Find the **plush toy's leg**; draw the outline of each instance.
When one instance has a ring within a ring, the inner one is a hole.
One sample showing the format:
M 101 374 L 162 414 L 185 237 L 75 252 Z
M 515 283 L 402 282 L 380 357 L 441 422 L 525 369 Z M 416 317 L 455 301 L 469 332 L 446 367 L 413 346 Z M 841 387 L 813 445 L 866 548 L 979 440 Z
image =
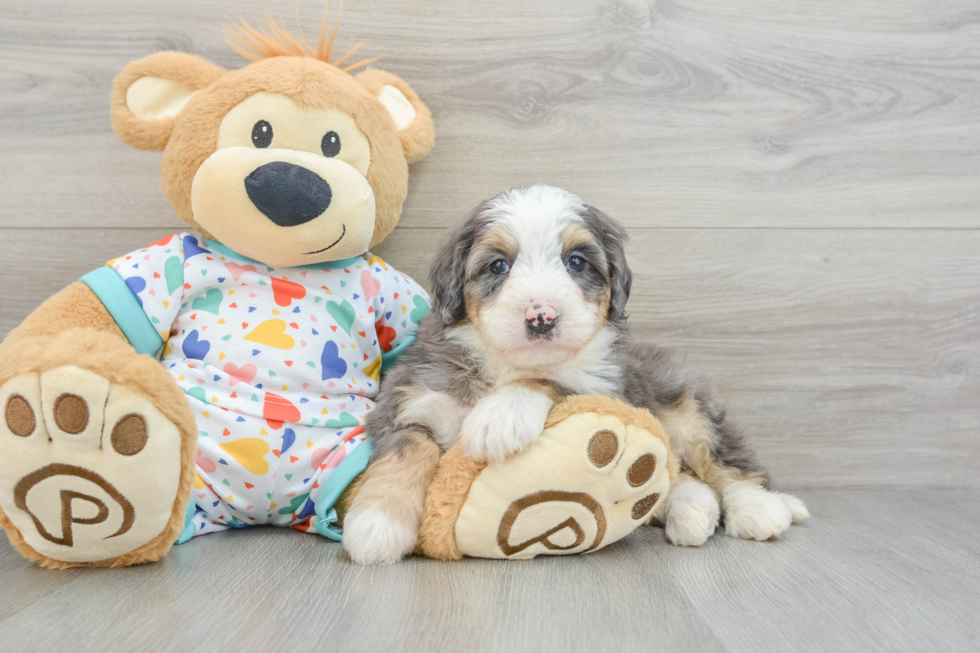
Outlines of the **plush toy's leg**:
M 677 469 L 662 426 L 649 413 L 606 397 L 571 397 L 551 410 L 544 432 L 526 451 L 499 462 L 488 464 L 469 459 L 457 444 L 444 455 L 426 498 L 426 510 L 419 536 L 419 551 L 440 559 L 456 559 L 464 555 L 493 558 L 527 558 L 542 554 L 589 553 L 618 540 L 657 514 Z
M 420 433 L 413 433 L 404 439 L 400 448 L 372 462 L 357 483 L 356 493 L 344 518 L 344 546 L 354 561 L 363 564 L 384 564 L 396 562 L 415 548 L 423 512 L 425 495 L 439 462 L 440 450 L 431 439 Z
M 0 348 L 0 521 L 15 549 L 49 569 L 79 566 L 121 566 L 156 560 L 165 555 L 182 529 L 193 478 L 196 429 L 193 414 L 177 384 L 154 358 L 137 354 L 114 325 L 87 287 L 73 286 L 41 307 L 26 323 L 11 333 Z M 80 322 L 94 325 L 87 328 L 71 328 L 70 316 L 89 312 Z

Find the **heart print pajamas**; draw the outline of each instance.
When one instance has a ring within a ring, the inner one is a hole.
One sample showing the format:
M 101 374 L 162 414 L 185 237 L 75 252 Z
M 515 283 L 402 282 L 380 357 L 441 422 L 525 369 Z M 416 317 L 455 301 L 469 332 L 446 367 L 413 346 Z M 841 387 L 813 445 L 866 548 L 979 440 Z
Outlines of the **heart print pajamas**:
M 241 256 L 218 243 L 181 233 L 119 258 L 82 278 L 99 297 L 137 351 L 158 356 L 185 394 L 196 416 L 199 430 L 196 479 L 180 543 L 195 535 L 258 524 L 286 526 L 340 540 L 334 503 L 346 486 L 364 470 L 373 449 L 363 430 L 365 416 L 374 406 L 381 370 L 414 340 L 417 327 L 429 307 L 428 296 L 417 283 L 369 254 L 341 261 L 294 268 L 274 268 Z

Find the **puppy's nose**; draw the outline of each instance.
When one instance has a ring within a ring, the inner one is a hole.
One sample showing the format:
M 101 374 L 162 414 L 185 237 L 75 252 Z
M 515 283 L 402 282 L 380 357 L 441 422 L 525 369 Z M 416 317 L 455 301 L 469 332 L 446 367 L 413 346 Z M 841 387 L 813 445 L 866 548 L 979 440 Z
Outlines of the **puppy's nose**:
M 540 304 L 534 303 L 526 309 L 525 315 L 527 327 L 535 333 L 542 334 L 547 332 L 554 328 L 558 315 L 556 310 L 551 304 Z
M 280 226 L 296 226 L 310 221 L 322 214 L 331 205 L 332 191 L 329 184 L 322 177 L 305 167 L 281 161 L 275 161 L 263 165 L 256 169 L 245 178 L 244 182 L 247 193 L 253 204 L 274 223 Z

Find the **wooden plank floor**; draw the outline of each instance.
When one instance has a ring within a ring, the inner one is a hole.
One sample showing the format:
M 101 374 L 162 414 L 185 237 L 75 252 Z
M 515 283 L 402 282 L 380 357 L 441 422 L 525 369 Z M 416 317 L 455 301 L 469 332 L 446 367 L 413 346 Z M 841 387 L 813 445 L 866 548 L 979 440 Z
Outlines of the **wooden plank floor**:
M 636 290 L 629 304 L 634 337 L 676 346 L 712 373 L 728 402 L 731 414 L 749 431 L 782 488 L 885 485 L 979 486 L 980 475 L 980 230 L 728 230 L 636 229 L 629 248 Z M 16 293 L 4 300 L 10 314 L 0 316 L 0 330 L 8 329 L 60 287 L 119 254 L 146 245 L 171 232 L 167 230 L 70 229 L 44 232 L 45 243 L 60 254 L 47 259 L 45 274 L 28 274 L 38 263 L 30 245 L 38 238 L 36 229 L 3 229 L 9 264 L 22 271 Z M 423 280 L 439 229 L 401 229 L 376 251 L 406 273 Z
M 297 650 L 980 651 L 980 644 L 980 291 L 980 4 L 973 0 L 560 0 L 431 3 L 423 0 L 347 0 L 339 45 L 368 40 L 363 53 L 385 56 L 377 65 L 407 78 L 434 113 L 438 143 L 431 157 L 413 167 L 403 220 L 377 253 L 421 281 L 440 233 L 480 200 L 513 185 L 543 182 L 566 187 L 627 224 L 632 237 L 629 253 L 636 277 L 630 308 L 634 337 L 678 347 L 712 374 L 782 487 L 799 488 L 815 517 L 779 542 L 758 544 L 717 537 L 701 550 L 666 546 L 659 530 L 645 528 L 597 555 L 521 563 L 412 561 L 386 568 L 355 568 L 336 544 L 298 533 L 266 530 L 206 536 L 176 549 L 160 564 L 129 570 L 52 572 L 35 568 L 0 542 L 0 650 Z M 126 149 L 110 130 L 108 99 L 112 78 L 128 61 L 165 48 L 193 52 L 231 69 L 243 64 L 224 42 L 222 27 L 241 15 L 261 20 L 263 3 L 232 0 L 0 0 L 0 257 L 6 264 L 0 291 L 0 338 L 49 295 L 110 258 L 182 229 L 159 190 L 159 155 Z M 306 34 L 317 32 L 320 1 L 302 1 L 299 12 Z M 295 1 L 267 0 L 272 12 L 293 19 Z
M 814 3 L 803 0 L 570 0 L 428 3 L 417 0 L 355 0 L 347 3 L 339 45 L 367 39 L 366 52 L 385 56 L 379 64 L 411 81 L 433 111 L 438 136 L 435 152 L 414 168 L 402 224 L 379 250 L 393 265 L 423 281 L 439 233 L 479 201 L 512 185 L 543 181 L 569 188 L 627 224 L 633 237 L 629 256 L 637 274 L 630 306 L 635 338 L 679 347 L 717 379 L 733 414 L 757 441 L 763 459 L 784 487 L 907 485 L 980 487 L 980 157 L 980 8 L 974 0 L 869 0 Z M 0 295 L 0 337 L 46 297 L 105 261 L 182 228 L 159 190 L 159 154 L 128 150 L 112 133 L 107 111 L 111 79 L 128 61 L 167 47 L 200 54 L 232 69 L 243 63 L 224 42 L 222 27 L 241 15 L 262 20 L 261 3 L 139 0 L 126 1 L 0 0 L 0 194 L 0 258 L 8 264 Z M 316 33 L 320 2 L 300 6 L 305 33 Z M 293 21 L 292 1 L 268 3 Z
M 871 652 L 976 651 L 980 643 L 980 576 L 978 572 L 980 495 L 976 490 L 812 490 L 801 494 L 818 517 L 774 543 L 745 542 L 717 535 L 703 548 L 689 549 L 666 545 L 659 529 L 644 527 L 621 542 L 595 554 L 521 562 L 474 560 L 450 563 L 415 558 L 391 567 L 363 568 L 348 561 L 340 546 L 317 536 L 272 529 L 208 535 L 176 548 L 163 562 L 141 568 L 55 572 L 38 569 L 0 543 L 0 641 L 5 651 L 78 650 L 190 650 L 459 651 L 640 651 Z

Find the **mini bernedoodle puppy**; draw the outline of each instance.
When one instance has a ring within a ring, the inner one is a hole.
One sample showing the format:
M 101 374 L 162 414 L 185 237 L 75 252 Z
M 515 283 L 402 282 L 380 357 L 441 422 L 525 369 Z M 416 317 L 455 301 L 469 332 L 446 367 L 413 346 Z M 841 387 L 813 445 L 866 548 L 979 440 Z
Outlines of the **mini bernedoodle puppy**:
M 429 272 L 433 311 L 421 322 L 417 340 L 385 378 L 377 407 L 367 416 L 366 430 L 374 439 L 376 451 L 345 521 L 343 544 L 355 562 L 367 564 L 396 562 L 415 548 L 425 493 L 442 453 L 460 439 L 469 456 L 493 461 L 523 450 L 541 432 L 550 408 L 565 395 L 606 394 L 651 411 L 665 426 L 682 469 L 661 512 L 667 540 L 677 545 L 698 546 L 714 533 L 721 512 L 728 536 L 757 540 L 773 538 L 809 513 L 798 498 L 768 490 L 769 478 L 738 428 L 731 423 L 709 380 L 671 351 L 629 341 L 626 310 L 632 277 L 623 252 L 627 235 L 620 224 L 568 192 L 545 185 L 507 191 L 479 206 L 444 237 Z

